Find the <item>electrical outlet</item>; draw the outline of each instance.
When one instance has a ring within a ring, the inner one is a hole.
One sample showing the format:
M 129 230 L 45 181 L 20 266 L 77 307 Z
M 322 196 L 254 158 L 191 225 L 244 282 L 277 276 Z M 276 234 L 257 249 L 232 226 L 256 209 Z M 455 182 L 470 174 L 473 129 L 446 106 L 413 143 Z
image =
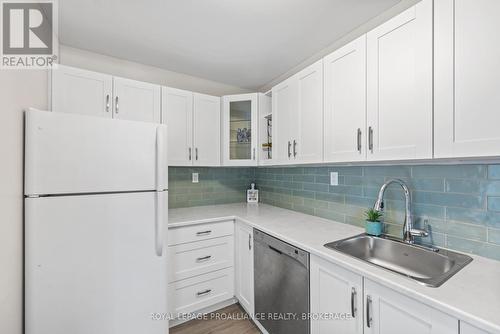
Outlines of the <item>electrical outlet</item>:
M 331 172 L 330 175 L 330 185 L 334 186 L 338 186 L 339 184 L 338 172 Z
M 199 183 L 199 173 L 192 173 L 192 183 Z

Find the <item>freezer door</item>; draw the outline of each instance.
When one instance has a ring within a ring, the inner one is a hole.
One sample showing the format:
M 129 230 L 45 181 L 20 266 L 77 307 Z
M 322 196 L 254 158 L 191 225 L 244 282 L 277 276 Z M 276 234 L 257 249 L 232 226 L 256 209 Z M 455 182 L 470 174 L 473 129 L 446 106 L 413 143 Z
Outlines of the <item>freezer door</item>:
M 158 334 L 168 334 L 168 320 L 159 320 L 167 310 L 166 239 L 166 214 L 160 215 L 163 226 L 159 227 L 156 219 L 158 203 L 163 203 L 163 213 L 167 208 L 167 193 L 147 192 L 143 193 L 56 197 L 30 198 L 25 199 L 26 214 L 25 227 L 25 322 L 26 334 L 135 334 L 139 333 Z M 161 233 L 159 248 L 157 233 Z
M 74 114 L 30 110 L 26 112 L 25 151 L 25 195 L 92 193 L 167 189 L 166 125 L 110 119 Z

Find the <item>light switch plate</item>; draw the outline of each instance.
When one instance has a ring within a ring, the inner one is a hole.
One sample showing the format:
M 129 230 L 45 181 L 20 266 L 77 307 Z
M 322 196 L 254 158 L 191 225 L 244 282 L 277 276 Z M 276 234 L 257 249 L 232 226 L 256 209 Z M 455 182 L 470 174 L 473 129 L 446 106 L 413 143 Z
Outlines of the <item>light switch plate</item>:
M 330 175 L 330 185 L 335 186 L 339 185 L 338 172 L 331 172 Z
M 199 173 L 192 173 L 192 183 L 199 183 Z

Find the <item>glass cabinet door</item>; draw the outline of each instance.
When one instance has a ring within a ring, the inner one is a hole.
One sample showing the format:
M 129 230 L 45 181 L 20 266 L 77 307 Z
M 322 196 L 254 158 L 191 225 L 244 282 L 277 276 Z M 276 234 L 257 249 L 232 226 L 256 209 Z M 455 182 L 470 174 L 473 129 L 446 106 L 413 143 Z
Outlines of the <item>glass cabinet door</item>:
M 223 146 L 224 165 L 256 165 L 257 161 L 257 152 L 256 148 L 257 136 L 257 94 L 244 94 L 240 95 L 224 96 L 223 122 L 224 134 Z

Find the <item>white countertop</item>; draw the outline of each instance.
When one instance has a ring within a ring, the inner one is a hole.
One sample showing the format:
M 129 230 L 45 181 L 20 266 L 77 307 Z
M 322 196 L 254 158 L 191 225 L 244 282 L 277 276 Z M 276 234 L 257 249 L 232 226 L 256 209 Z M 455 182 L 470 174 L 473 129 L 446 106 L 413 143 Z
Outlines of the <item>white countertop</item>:
M 169 209 L 169 228 L 173 228 L 193 224 L 226 220 L 233 220 L 242 221 L 260 230 L 332 262 L 343 266 L 352 271 L 386 286 L 480 328 L 493 333 L 500 333 L 500 262 L 472 255 L 474 260 L 459 272 L 438 288 L 425 287 L 412 280 L 391 272 L 324 247 L 326 243 L 356 235 L 365 232 L 361 228 L 316 217 L 264 204 L 231 204 L 174 209 Z

